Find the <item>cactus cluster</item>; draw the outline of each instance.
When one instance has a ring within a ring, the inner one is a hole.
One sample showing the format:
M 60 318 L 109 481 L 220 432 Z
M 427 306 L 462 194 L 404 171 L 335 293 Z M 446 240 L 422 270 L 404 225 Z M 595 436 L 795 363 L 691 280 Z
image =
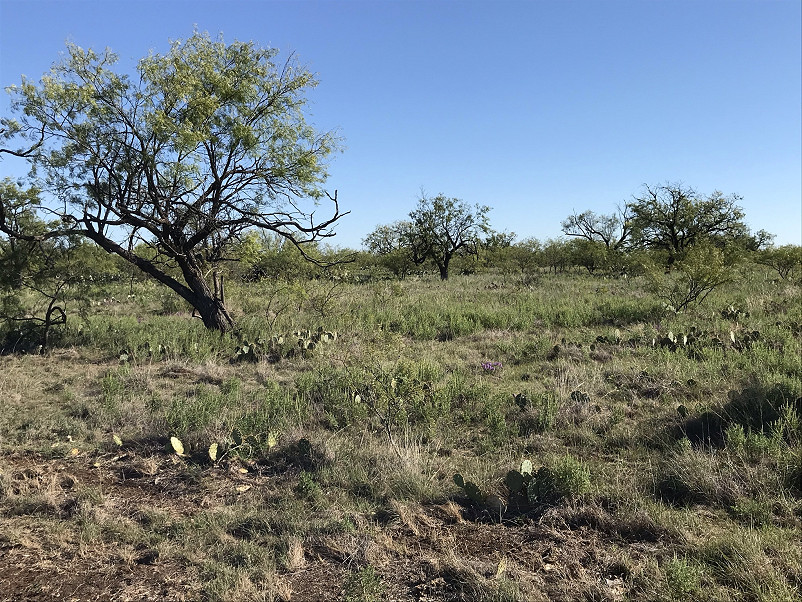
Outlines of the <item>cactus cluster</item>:
M 589 491 L 590 487 L 590 475 L 588 469 L 582 463 L 571 456 L 567 455 L 535 470 L 531 460 L 523 459 L 517 470 L 510 470 L 504 480 L 508 495 L 507 505 L 517 508 L 556 504 L 565 499 L 573 499 Z M 475 483 L 466 480 L 458 472 L 453 478 L 455 484 L 463 490 L 468 498 L 477 506 L 488 506 L 495 496 L 485 494 Z
M 236 347 L 234 361 L 246 361 L 257 362 L 260 358 L 264 356 L 267 350 L 267 343 L 265 339 L 260 337 L 252 341 L 242 340 L 241 344 Z
M 313 331 L 308 329 L 298 330 L 286 335 L 274 335 L 268 339 L 260 337 L 252 341 L 244 340 L 236 347 L 234 361 L 247 361 L 256 362 L 263 358 L 273 361 L 277 361 L 283 357 L 291 357 L 299 353 L 305 356 L 312 352 L 319 344 L 332 342 L 338 339 L 337 332 L 325 330 L 322 326 Z M 289 344 L 294 341 L 294 345 Z
M 620 330 L 616 329 L 612 338 L 604 335 L 600 335 L 595 338 L 595 343 L 602 344 L 607 344 L 611 345 L 616 344 L 620 344 L 622 341 L 622 336 Z
M 732 329 L 729 334 L 731 345 L 736 351 L 742 351 L 751 348 L 754 343 L 760 339 L 760 334 L 758 330 L 746 331 L 737 335 Z
M 579 390 L 575 390 L 570 393 L 570 399 L 574 402 L 581 405 L 586 405 L 590 403 L 590 395 L 586 392 Z
M 677 351 L 678 349 L 691 347 L 698 344 L 704 338 L 708 337 L 708 332 L 702 330 L 695 326 L 692 326 L 687 334 L 681 333 L 674 334 L 671 330 L 667 335 L 660 337 L 652 338 L 652 346 L 655 347 L 667 348 L 672 351 Z
M 252 455 L 255 449 L 266 446 L 270 450 L 277 444 L 278 438 L 278 434 L 274 432 L 251 434 L 246 435 L 238 428 L 234 428 L 224 442 L 213 442 L 207 450 L 207 454 L 210 460 L 215 463 L 221 460 L 226 456 L 235 454 L 240 457 L 248 457 Z
M 505 478 L 505 484 L 509 493 L 510 502 L 526 502 L 528 498 L 527 494 L 528 488 L 533 476 L 533 466 L 531 460 L 525 459 L 521 463 L 518 470 L 512 470 L 508 472 Z
M 278 434 L 274 432 L 262 433 L 255 435 L 244 435 L 239 428 L 234 428 L 223 442 L 212 442 L 207 449 L 205 454 L 209 461 L 216 463 L 222 460 L 227 456 L 235 454 L 240 457 L 250 457 L 256 448 L 267 446 L 268 450 L 276 446 L 278 439 Z M 178 437 L 172 436 L 169 441 L 171 450 L 179 457 L 189 457 L 185 450 L 184 444 Z M 193 455 L 196 461 L 203 461 L 202 454 Z M 122 441 L 115 434 L 114 441 L 122 446 Z
M 510 470 L 505 479 L 505 484 L 508 490 L 511 502 L 525 503 L 530 505 L 545 504 L 554 504 L 565 498 L 573 497 L 573 488 L 567 484 L 567 478 L 559 468 L 542 466 L 535 471 L 530 460 L 524 459 L 521 464 L 519 470 Z
M 298 348 L 303 351 L 312 351 L 321 343 L 333 342 L 337 340 L 337 333 L 334 331 L 326 331 L 321 325 L 316 331 L 311 331 L 307 329 L 295 331 L 292 335 L 296 338 Z
M 739 322 L 742 318 L 749 317 L 749 313 L 743 310 L 732 305 L 730 305 L 720 312 L 721 317 L 728 320 Z

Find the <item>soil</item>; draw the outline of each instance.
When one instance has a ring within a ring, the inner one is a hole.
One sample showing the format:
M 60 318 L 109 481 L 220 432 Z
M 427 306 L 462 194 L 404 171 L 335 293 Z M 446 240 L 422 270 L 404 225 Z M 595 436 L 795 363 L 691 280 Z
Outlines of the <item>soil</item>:
M 366 533 L 311 537 L 303 541 L 302 567 L 279 575 L 282 585 L 280 598 L 300 602 L 342 601 L 346 581 L 361 567 L 373 566 L 383 585 L 382 601 L 467 601 L 476 599 L 482 585 L 510 578 L 530 600 L 574 600 L 580 598 L 623 600 L 631 577 L 641 563 L 662 553 L 668 543 L 659 531 L 623 529 L 604 510 L 549 512 L 538 517 L 520 516 L 503 523 L 457 502 L 435 505 L 397 505 L 394 514 Z M 183 560 L 161 557 L 157 548 L 126 549 L 100 537 L 83 542 L 73 516 L 81 503 L 79 491 L 102 490 L 104 512 L 125 521 L 146 509 L 190 516 L 204 508 L 229 503 L 245 485 L 250 491 L 269 486 L 272 476 L 230 468 L 205 468 L 197 480 L 187 479 L 185 470 L 171 457 L 163 457 L 156 468 L 133 453 L 101 456 L 53 459 L 17 454 L 0 457 L 0 469 L 14 496 L 30 491 L 48 492 L 40 508 L 25 511 L 4 506 L 10 497 L 0 490 L 0 600 L 9 602 L 195 600 L 202 599 L 198 570 Z

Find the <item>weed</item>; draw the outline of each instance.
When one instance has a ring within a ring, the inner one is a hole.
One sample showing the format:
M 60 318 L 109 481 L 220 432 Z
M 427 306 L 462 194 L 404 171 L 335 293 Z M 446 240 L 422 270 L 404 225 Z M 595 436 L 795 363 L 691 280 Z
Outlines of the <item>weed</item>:
M 385 588 L 379 575 L 373 567 L 369 565 L 361 569 L 351 572 L 345 582 L 344 602 L 378 602 L 383 599 L 383 595 Z

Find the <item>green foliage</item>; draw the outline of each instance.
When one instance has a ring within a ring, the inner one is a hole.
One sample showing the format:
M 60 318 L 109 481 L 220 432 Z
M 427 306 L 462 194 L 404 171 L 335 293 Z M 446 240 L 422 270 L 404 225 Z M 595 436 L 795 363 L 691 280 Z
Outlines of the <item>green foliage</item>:
M 409 246 L 409 231 L 410 225 L 406 222 L 396 222 L 392 224 L 377 226 L 370 234 L 363 239 L 362 244 L 370 253 L 376 256 L 377 263 L 397 278 L 403 278 L 411 272 L 415 265 L 413 258 L 412 250 Z
M 802 246 L 796 245 L 785 245 L 779 247 L 758 251 L 754 258 L 756 262 L 774 269 L 780 277 L 784 280 L 793 278 L 794 274 L 799 275 L 802 270 Z
M 318 133 L 304 121 L 305 94 L 318 83 L 312 74 L 292 59 L 277 66 L 277 51 L 248 42 L 227 43 L 197 32 L 187 39 L 174 41 L 166 54 L 152 53 L 138 61 L 136 78 L 113 71 L 118 58 L 108 49 L 101 54 L 69 43 L 65 57 L 37 84 L 23 76 L 21 85 L 8 88 L 16 120 L 4 120 L 6 137 L 28 148 L 21 152 L 55 192 L 71 199 L 61 212 L 52 212 L 58 221 L 48 231 L 84 236 L 143 271 L 196 308 L 207 328 L 224 331 L 234 327 L 225 305 L 222 281 L 213 269 L 230 251 L 233 243 L 253 228 L 269 231 L 298 245 L 332 234 L 328 229 L 340 216 L 335 197 L 332 217 L 316 224 L 311 220 L 315 208 L 300 199 L 321 200 L 328 158 L 339 146 L 334 133 Z M 38 203 L 34 210 L 48 210 Z
M 7 335 L 5 341 L 0 340 L 0 350 L 31 351 L 37 350 L 43 352 L 52 344 L 55 327 L 61 327 L 56 335 L 61 335 L 67 322 L 69 303 L 80 307 L 86 303 L 84 296 L 91 281 L 99 282 L 116 276 L 116 269 L 103 257 L 98 248 L 68 233 L 58 231 L 58 223 L 49 224 L 39 218 L 37 210 L 40 204 L 40 192 L 35 187 L 24 190 L 6 178 L 0 185 L 0 233 L 6 233 L 6 238 L 0 237 L 0 319 L 6 322 Z
M 418 265 L 431 260 L 438 268 L 441 280 L 448 280 L 450 261 L 458 254 L 478 255 L 481 235 L 490 232 L 487 217 L 490 207 L 477 205 L 473 207 L 458 199 L 445 197 L 441 194 L 433 198 L 428 198 L 423 194 L 418 201 L 418 206 L 409 214 L 410 222 L 397 222 L 389 226 L 381 226 L 366 238 L 363 244 L 381 254 L 403 253 L 398 260 L 408 257 Z
M 289 358 L 299 355 L 307 357 L 321 344 L 330 344 L 337 340 L 338 336 L 336 332 L 326 330 L 321 326 L 316 331 L 304 330 L 298 330 L 286 335 L 273 335 L 270 339 L 258 338 L 250 341 L 244 340 L 236 347 L 233 361 L 244 361 L 255 362 L 265 359 L 274 363 L 283 358 Z
M 609 263 L 608 258 L 612 253 L 602 242 L 580 239 L 569 242 L 570 254 L 570 260 L 573 265 L 582 267 L 592 274 L 607 268 Z
M 581 462 L 568 453 L 547 465 L 541 467 L 534 473 L 526 486 L 527 496 L 530 503 L 554 504 L 564 500 L 574 500 L 590 491 L 590 473 L 588 468 Z
M 691 188 L 679 183 L 668 183 L 658 186 L 645 186 L 643 194 L 627 204 L 631 215 L 632 236 L 635 244 L 667 252 L 669 266 L 700 242 L 719 247 L 739 240 L 749 234 L 745 224 L 743 210 L 736 204 L 741 200 L 738 195 L 725 196 L 720 192 L 716 191 L 706 197 L 699 194 Z
M 731 266 L 726 264 L 723 252 L 712 245 L 699 243 L 695 245 L 687 252 L 682 260 L 675 263 L 671 271 L 666 273 L 659 267 L 653 264 L 648 268 L 648 276 L 652 289 L 657 297 L 665 302 L 668 309 L 676 313 L 681 312 L 693 304 L 701 304 L 713 290 L 732 279 L 733 273 Z
M 699 564 L 685 557 L 679 557 L 675 556 L 663 565 L 663 572 L 669 589 L 676 600 L 685 600 L 693 598 L 695 593 L 698 592 L 703 574 L 703 569 Z
M 344 598 L 344 602 L 378 602 L 384 599 L 385 588 L 381 580 L 380 576 L 372 566 L 368 565 L 361 569 L 351 572 L 346 580 Z
M 567 454 L 535 470 L 530 459 L 524 459 L 516 470 L 509 470 L 504 479 L 504 485 L 508 495 L 507 500 L 502 509 L 508 505 L 518 508 L 534 508 L 544 505 L 553 505 L 561 502 L 574 500 L 590 492 L 590 473 L 584 463 Z M 494 500 L 496 496 L 490 496 L 474 482 L 465 479 L 459 472 L 453 476 L 454 483 L 460 487 L 473 504 L 482 508 Z
M 521 434 L 525 435 L 529 433 L 545 433 L 550 431 L 555 427 L 559 405 L 559 397 L 554 391 L 533 394 L 529 392 L 519 393 L 514 396 L 515 403 L 522 410 L 521 425 Z
M 608 215 L 598 215 L 591 211 L 586 211 L 578 214 L 574 213 L 561 223 L 565 235 L 580 237 L 584 242 L 597 243 L 603 246 L 606 251 L 615 251 L 621 249 L 627 242 L 630 235 L 632 226 L 627 206 L 616 214 Z

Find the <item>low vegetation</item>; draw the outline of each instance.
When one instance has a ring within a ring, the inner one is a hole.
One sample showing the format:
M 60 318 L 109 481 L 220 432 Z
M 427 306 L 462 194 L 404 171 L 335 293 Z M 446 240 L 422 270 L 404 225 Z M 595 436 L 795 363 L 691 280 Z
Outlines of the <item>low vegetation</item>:
M 570 270 L 552 275 L 541 267 L 529 281 L 499 267 L 441 281 L 436 273 L 397 280 L 361 275 L 357 263 L 300 280 L 229 280 L 228 303 L 239 329 L 225 334 L 211 330 L 149 280 L 113 277 L 77 287 L 64 323 L 49 325 L 49 348 L 39 355 L 41 324 L 9 321 L 2 329 L 0 443 L 0 590 L 7 599 L 322 600 L 797 600 L 802 593 L 802 392 L 800 283 L 793 277 L 776 279 L 768 267 L 743 261 L 730 279 L 678 314 L 661 299 L 650 274 L 617 279 Z M 31 292 L 16 299 L 23 304 L 36 300 Z

